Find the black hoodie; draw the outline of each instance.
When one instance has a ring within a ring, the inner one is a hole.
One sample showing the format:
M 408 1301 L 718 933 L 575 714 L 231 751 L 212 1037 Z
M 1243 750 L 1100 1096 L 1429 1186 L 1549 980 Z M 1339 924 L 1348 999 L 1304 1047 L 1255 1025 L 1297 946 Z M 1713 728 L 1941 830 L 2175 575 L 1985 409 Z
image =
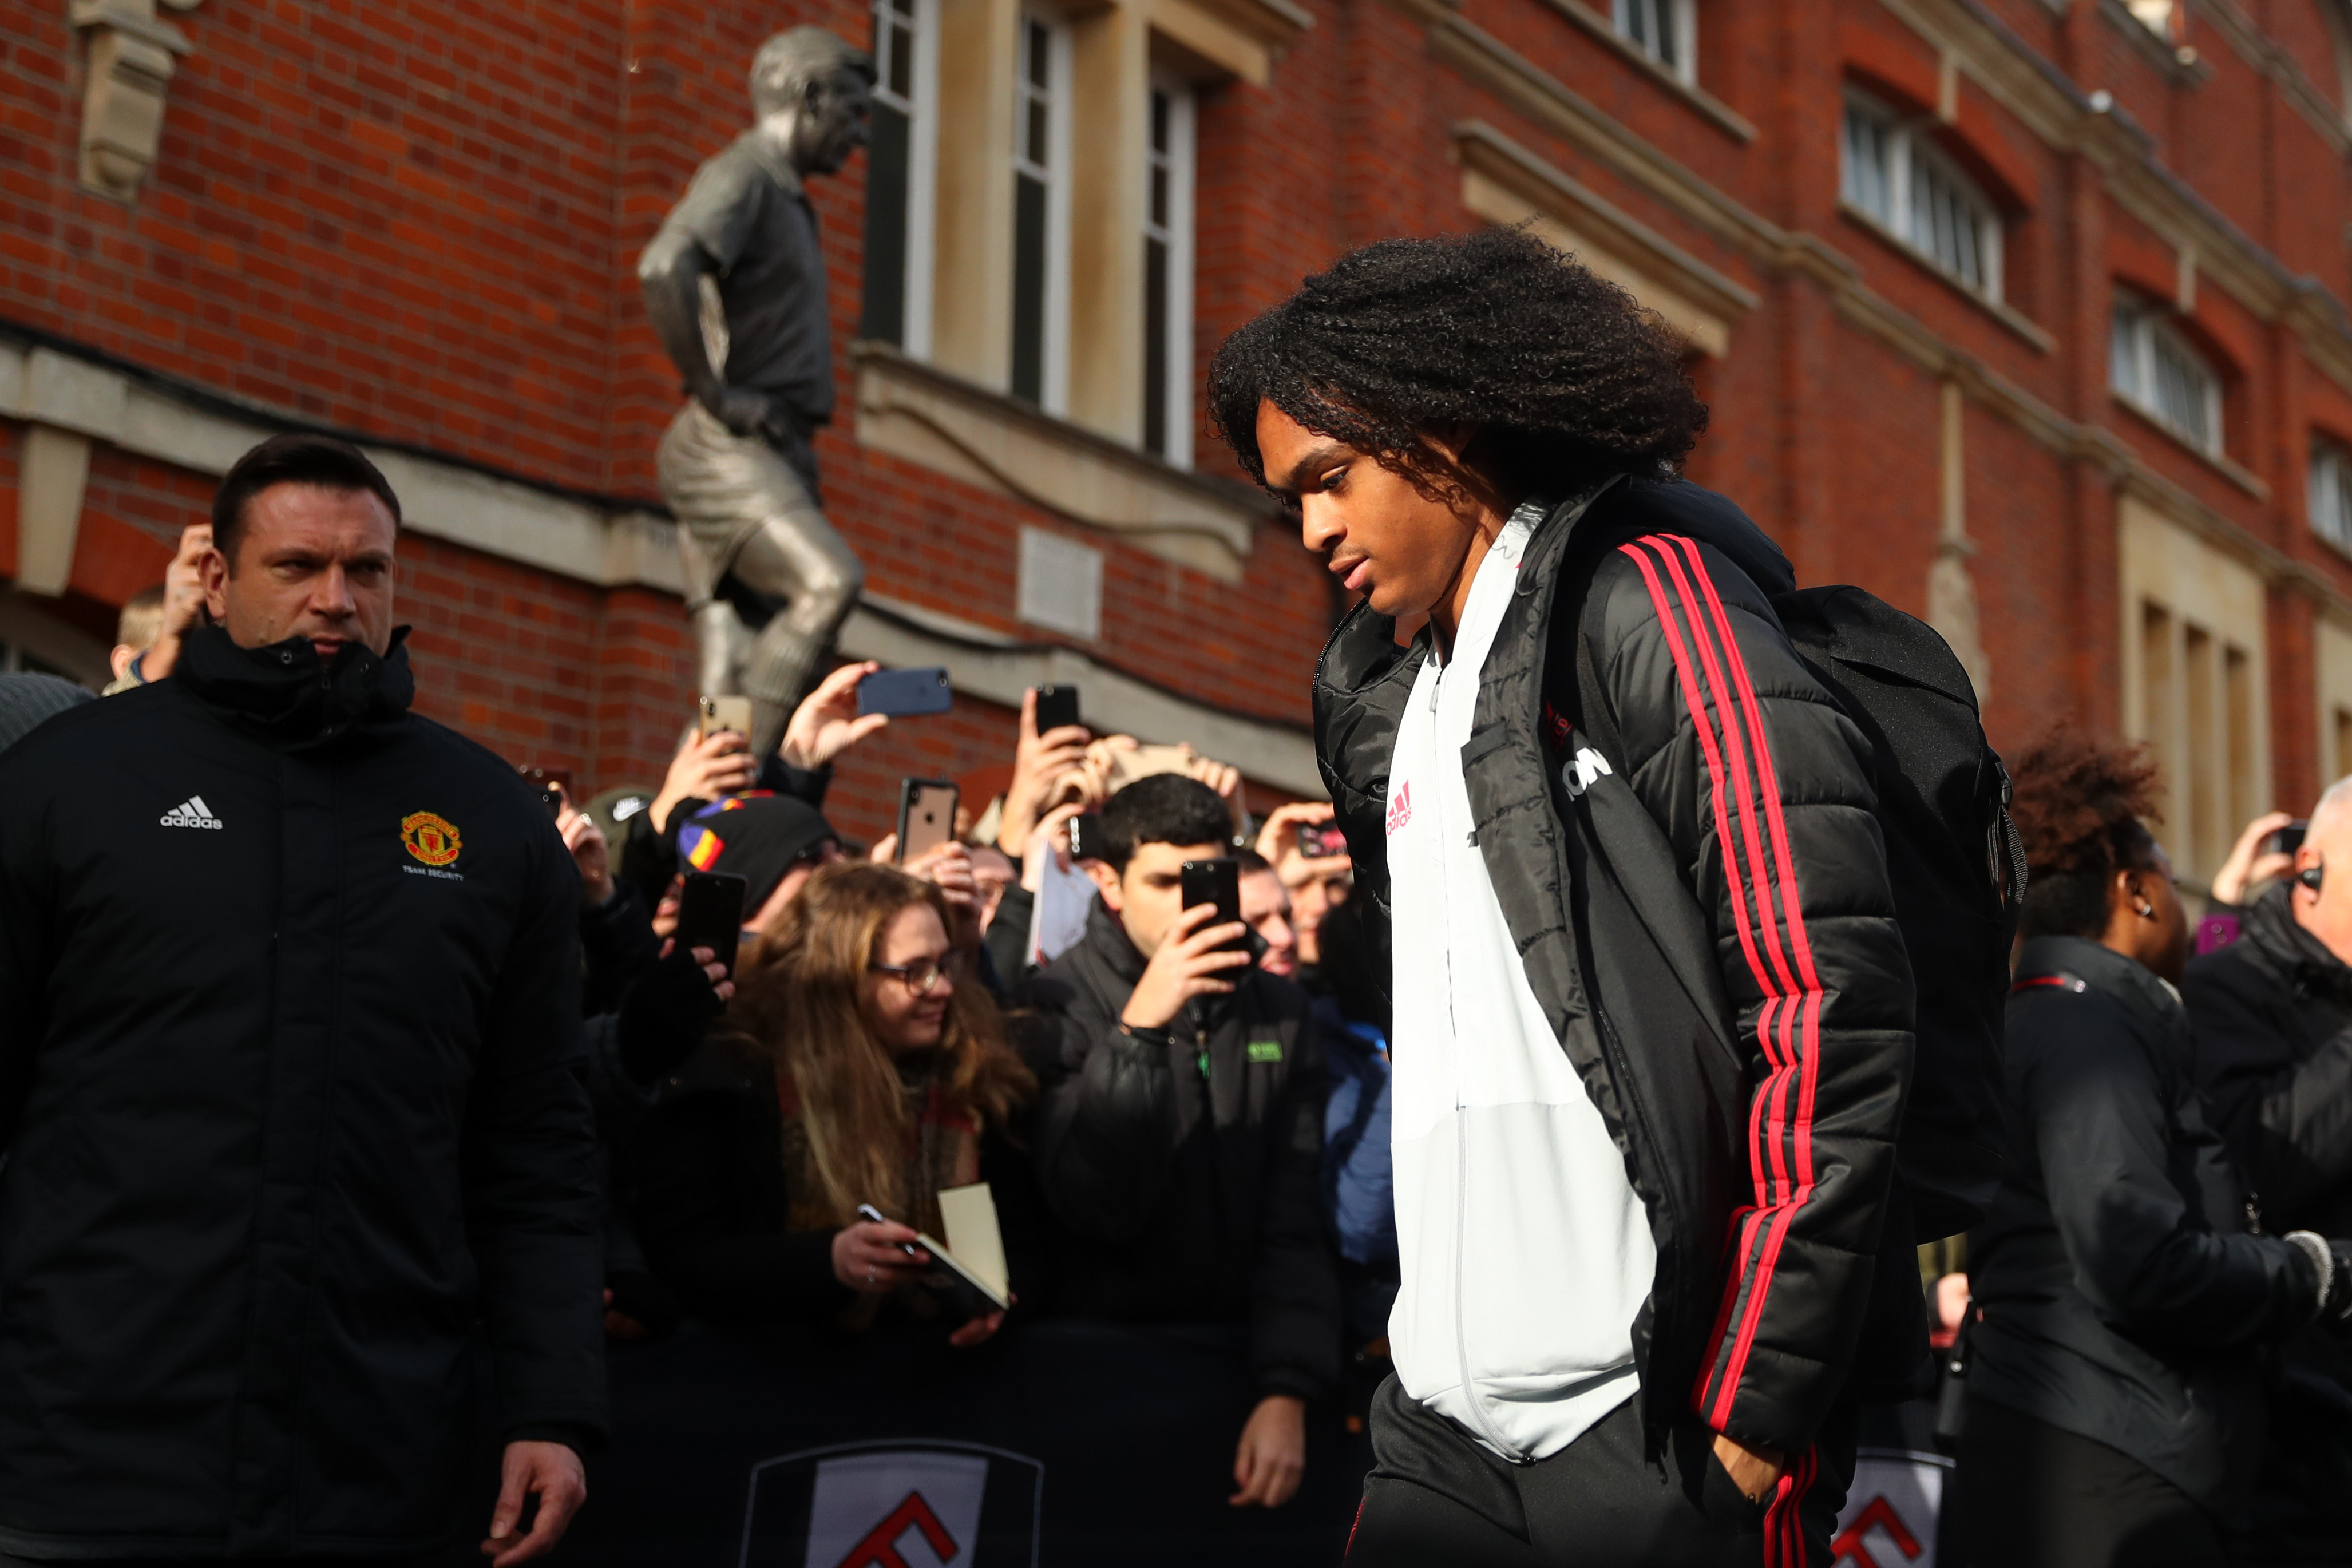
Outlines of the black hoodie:
M 593 1441 L 604 1427 L 599 1213 L 578 1036 L 577 872 L 544 813 L 503 760 L 412 713 L 406 654 L 347 647 L 327 666 L 305 640 L 244 650 L 211 629 L 191 638 L 175 676 L 66 714 L 0 758 L 0 1086 L 11 1134 L 0 1189 L 0 1553 L 77 1558 L 414 1554 L 483 1528 L 476 1486 L 502 1437 Z

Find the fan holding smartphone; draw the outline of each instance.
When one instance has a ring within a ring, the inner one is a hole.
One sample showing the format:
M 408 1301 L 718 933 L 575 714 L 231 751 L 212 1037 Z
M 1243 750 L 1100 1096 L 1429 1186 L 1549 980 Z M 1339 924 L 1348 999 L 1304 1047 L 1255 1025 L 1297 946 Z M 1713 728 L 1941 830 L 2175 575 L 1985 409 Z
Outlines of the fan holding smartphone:
M 1235 1442 L 1234 1505 L 1277 1507 L 1297 1492 L 1305 1465 L 1305 1402 L 1337 1377 L 1340 1310 L 1334 1262 L 1318 1225 L 1299 1226 L 1286 1216 L 1319 1215 L 1318 1162 L 1290 1156 L 1301 1129 L 1319 1127 L 1326 1078 L 1301 990 L 1255 967 L 1240 914 L 1239 863 L 1230 857 L 1232 821 L 1220 794 L 1197 779 L 1171 772 L 1143 778 L 1110 797 L 1086 837 L 1087 869 L 1100 894 L 1080 938 L 1039 973 L 1034 993 L 1060 1023 L 1060 1059 L 1043 1093 L 1035 1162 L 1053 1207 L 1079 1225 L 1128 1237 L 1126 1246 L 1092 1251 L 1056 1278 L 1057 1299 L 1086 1304 L 1070 1310 L 1229 1324 L 1247 1331 L 1249 1369 L 1262 1393 Z M 1179 1150 L 1201 1145 L 1265 1152 L 1230 1164 L 1180 1157 Z M 1107 1095 L 1089 1089 L 1110 1079 L 1160 1086 L 1160 1094 Z

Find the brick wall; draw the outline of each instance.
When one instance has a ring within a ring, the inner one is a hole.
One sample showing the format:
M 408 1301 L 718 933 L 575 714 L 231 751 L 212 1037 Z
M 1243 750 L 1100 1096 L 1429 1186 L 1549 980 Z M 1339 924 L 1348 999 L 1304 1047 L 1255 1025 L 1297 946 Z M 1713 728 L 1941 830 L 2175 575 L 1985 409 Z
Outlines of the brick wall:
M 812 20 L 862 40 L 866 14 L 849 0 L 518 0 L 492 8 L 444 0 L 216 0 L 176 18 L 194 46 L 172 85 L 163 153 L 135 208 L 83 193 L 72 183 L 82 55 L 54 0 L 0 0 L 0 315 L 287 416 L 401 440 L 552 488 L 654 504 L 653 448 L 679 394 L 637 302 L 634 260 L 695 167 L 744 127 L 748 58 L 768 32 Z M 1919 610 L 1940 520 L 1938 373 L 1842 312 L 1823 275 L 1776 264 L 1583 142 L 1432 56 L 1423 20 L 1381 0 L 1310 0 L 1315 21 L 1267 87 L 1212 87 L 1200 99 L 1196 369 L 1228 331 L 1352 244 L 1466 227 L 1453 128 L 1483 120 L 1761 300 L 1732 326 L 1730 355 L 1693 367 L 1715 421 L 1690 468 L 1764 521 L 1811 580 L 1853 579 Z M 1990 310 L 1838 209 L 1837 103 L 1847 79 L 1932 110 L 1940 56 L 1880 0 L 1701 5 L 1700 85 L 1757 129 L 1746 141 L 1540 0 L 1465 0 L 1461 15 L 1707 186 L 1827 253 L 1949 356 L 2126 445 L 2150 471 L 2336 595 L 2352 595 L 2352 565 L 2310 535 L 2301 511 L 2306 431 L 2352 436 L 2352 396 L 2309 362 L 2297 337 L 2201 278 L 2190 328 L 2228 370 L 2225 469 L 2116 404 L 2105 389 L 2108 300 L 2117 279 L 2171 296 L 2176 247 L 2109 195 L 2085 157 L 2047 143 L 1972 74 L 1960 78 L 1956 123 L 1931 133 L 2007 202 L 2007 300 L 2052 341 Z M 675 601 L 647 589 L 604 590 L 420 537 L 402 548 L 425 708 L 518 759 L 572 766 L 588 784 L 658 777 L 690 688 L 690 640 Z M 2347 295 L 2346 157 L 2201 8 L 2189 14 L 2196 68 L 2172 66 L 2095 5 L 1986 0 L 1984 9 L 2081 93 L 2105 89 L 2170 170 L 2288 274 L 2315 279 L 2337 311 Z M 1993 683 L 1987 721 L 2005 747 L 2063 718 L 2117 726 L 2113 476 L 1976 400 L 1966 413 L 1968 521 Z M 1332 585 L 1286 528 L 1261 526 L 1242 584 L 1224 584 L 1107 538 L 1102 659 L 1222 706 L 1300 723 L 1313 658 L 1338 607 Z M 1035 641 L 1013 616 L 1019 529 L 1067 525 L 856 443 L 845 361 L 839 421 L 818 439 L 828 505 L 881 593 Z M 95 460 L 73 589 L 61 612 L 94 628 L 161 568 L 178 523 L 203 514 L 208 480 L 108 447 Z M 961 698 L 953 715 L 900 728 L 845 773 L 835 809 L 860 835 L 884 831 L 901 773 L 965 776 L 1003 759 L 1010 713 Z M 2311 788 L 2309 591 L 2280 588 L 2272 640 L 2274 772 L 2286 799 Z M 813 187 L 827 247 L 835 339 L 856 330 L 863 161 Z M 2302 0 L 2242 6 L 2326 100 L 2341 102 L 2332 38 Z M 16 440 L 0 441 L 0 571 L 14 570 Z M 1231 472 L 1202 421 L 1200 466 Z

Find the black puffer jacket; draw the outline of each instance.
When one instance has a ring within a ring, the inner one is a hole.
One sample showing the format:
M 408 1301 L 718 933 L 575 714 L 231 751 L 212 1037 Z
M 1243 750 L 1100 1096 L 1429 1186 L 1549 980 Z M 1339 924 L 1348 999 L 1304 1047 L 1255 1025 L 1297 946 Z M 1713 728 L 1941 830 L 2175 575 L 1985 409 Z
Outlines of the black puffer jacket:
M 1621 1148 L 1650 1221 L 1659 1259 L 1647 1312 L 1635 1331 L 1648 1443 L 1657 1452 L 1686 1405 L 1711 1426 L 1744 1440 L 1801 1452 L 1839 1394 L 1906 1385 L 1925 1360 L 1924 1321 L 1906 1216 L 1891 1213 L 1894 1152 L 1911 1059 L 1912 983 L 1887 880 L 1866 742 L 1799 661 L 1766 596 L 1793 586 L 1787 560 L 1732 504 L 1693 484 L 1618 481 L 1584 510 L 1559 506 L 1536 529 L 1485 668 L 1464 764 L 1479 845 L 1532 987 Z M 1398 716 L 1429 644 L 1396 648 L 1392 623 L 1361 606 L 1344 621 L 1323 655 L 1315 689 L 1318 752 L 1362 889 L 1386 908 L 1385 803 Z M 1607 772 L 1575 763 L 1591 745 L 1576 722 L 1573 637 L 1583 637 L 1624 752 Z
M 2249 1233 L 2245 1190 L 2203 1113 L 2192 1078 L 2189 1021 L 2171 990 L 2140 964 L 2084 938 L 2047 937 L 2027 942 L 2021 954 L 2003 1049 L 2012 1161 L 1990 1218 L 1970 1237 L 1971 1293 L 1983 1316 L 1974 1330 L 1970 1394 L 2123 1451 L 2201 1502 L 2215 1503 L 2244 1481 L 2259 1413 L 2254 1351 L 2316 1317 L 2317 1271 L 2292 1243 Z
M 101 1558 L 415 1554 L 482 1527 L 474 1489 L 499 1436 L 596 1437 L 604 1424 L 597 1190 L 579 1045 L 578 874 L 549 820 L 500 758 L 406 710 L 413 687 L 402 650 L 383 660 L 352 647 L 324 669 L 307 641 L 244 651 L 213 630 L 191 638 L 174 677 L 75 710 L 0 759 L 0 1058 L 13 1135 L 0 1186 L 0 1553 Z
M 1085 938 L 1034 977 L 1028 991 L 1045 1026 L 1029 1057 L 1042 1081 L 1034 1142 L 1041 1190 L 1061 1226 L 1052 1272 L 1056 1312 L 1132 1322 L 1248 1324 L 1253 1368 L 1263 1392 L 1315 1396 L 1337 1375 L 1341 1333 L 1337 1269 L 1318 1197 L 1326 1070 L 1303 991 L 1252 968 L 1231 994 L 1192 1003 L 1171 1030 L 1123 1032 L 1118 1018 L 1147 964 L 1115 916 L 1096 901 Z

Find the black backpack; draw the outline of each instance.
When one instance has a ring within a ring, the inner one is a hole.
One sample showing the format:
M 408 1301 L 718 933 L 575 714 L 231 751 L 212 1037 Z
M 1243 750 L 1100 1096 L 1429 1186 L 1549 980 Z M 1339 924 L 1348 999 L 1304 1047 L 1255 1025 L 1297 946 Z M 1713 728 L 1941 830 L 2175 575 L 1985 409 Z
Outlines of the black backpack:
M 1912 961 L 1917 1005 L 1914 1078 L 1897 1147 L 1897 1173 L 1911 1195 L 1919 1240 L 1958 1234 L 1984 1219 L 2004 1167 L 2001 1048 L 2014 933 L 2027 879 L 2023 848 L 2009 812 L 2011 782 L 1982 732 L 1974 689 L 1960 662 L 1938 632 L 1856 586 L 1827 586 L 1798 591 L 1772 601 L 1797 653 L 1870 742 L 1896 917 Z
M 1984 1219 L 2004 1168 L 2001 1048 L 2014 930 L 2027 879 L 2023 849 L 2008 811 L 2011 786 L 2000 759 L 1985 740 L 1972 684 L 1941 635 L 1857 586 L 1827 586 L 1775 595 L 1771 603 L 1799 656 L 1870 742 L 1896 917 L 1913 964 L 1917 1004 L 1914 1075 L 1897 1147 L 1897 1169 L 1922 1242 L 1958 1234 Z M 1622 768 L 1622 749 L 1591 665 L 1588 639 L 1578 626 L 1576 686 L 1582 729 L 1613 765 Z M 1611 547 L 1635 535 L 1606 529 L 1574 545 L 1559 587 L 1585 603 L 1593 569 Z

